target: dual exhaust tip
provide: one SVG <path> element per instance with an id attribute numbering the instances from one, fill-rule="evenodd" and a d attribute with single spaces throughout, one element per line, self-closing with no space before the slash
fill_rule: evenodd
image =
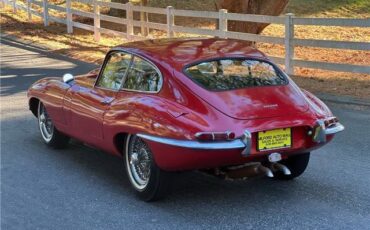
<path id="1" fill-rule="evenodd" d="M 221 169 L 220 168 L 203 171 L 209 173 L 222 178 L 227 179 L 244 179 L 259 176 L 266 176 L 273 179 L 275 173 L 281 173 L 287 176 L 292 174 L 288 167 L 281 163 L 279 163 L 282 159 L 281 153 L 272 153 L 268 155 L 268 162 L 267 167 L 260 162 L 251 162 L 243 165 L 233 166 Z"/>
<path id="2" fill-rule="evenodd" d="M 263 172 L 266 176 L 272 178 L 274 177 L 274 173 L 278 172 L 282 172 L 285 175 L 291 175 L 291 172 L 288 167 L 280 163 L 272 163 L 270 167 L 270 168 L 260 165 L 259 168 L 259 170 Z"/>
<path id="3" fill-rule="evenodd" d="M 244 179 L 253 177 L 258 176 L 266 176 L 270 178 L 274 178 L 274 173 L 278 173 L 280 172 L 284 174 L 285 175 L 291 175 L 291 172 L 288 167 L 280 163 L 275 162 L 270 164 L 269 167 L 267 167 L 258 162 L 254 163 L 252 163 L 241 166 L 233 167 L 228 168 L 226 171 L 222 172 L 223 176 L 228 179 Z"/>

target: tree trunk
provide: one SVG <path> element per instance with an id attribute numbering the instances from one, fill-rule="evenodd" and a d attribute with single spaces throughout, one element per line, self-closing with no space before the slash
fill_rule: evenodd
<path id="1" fill-rule="evenodd" d="M 220 0 L 216 3 L 217 9 L 227 9 L 231 13 L 255 14 L 277 16 L 281 14 L 284 10 L 288 4 L 289 0 Z M 228 30 L 230 31 L 250 33 L 256 34 L 260 34 L 266 26 L 270 24 L 248 22 L 236 21 L 228 21 Z"/>
<path id="2" fill-rule="evenodd" d="M 126 11 L 124 10 L 111 8 L 109 11 L 109 15 L 117 17 L 122 17 L 122 18 L 126 17 Z M 129 2 L 129 0 L 111 0 L 111 2 L 120 3 L 124 4 Z"/>

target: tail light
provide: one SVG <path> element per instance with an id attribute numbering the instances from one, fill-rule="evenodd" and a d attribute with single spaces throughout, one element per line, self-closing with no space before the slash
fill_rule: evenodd
<path id="1" fill-rule="evenodd" d="M 199 132 L 195 134 L 196 139 L 200 141 L 222 141 L 231 140 L 235 138 L 235 133 L 228 131 L 224 132 Z"/>
<path id="2" fill-rule="evenodd" d="M 324 121 L 324 123 L 326 128 L 329 127 L 334 124 L 340 121 L 339 120 L 339 119 L 335 117 L 331 117 L 327 119 Z"/>

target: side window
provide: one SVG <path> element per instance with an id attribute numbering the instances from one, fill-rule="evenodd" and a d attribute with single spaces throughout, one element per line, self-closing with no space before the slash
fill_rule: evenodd
<path id="1" fill-rule="evenodd" d="M 97 86 L 110 89 L 117 90 L 119 89 L 123 82 L 126 75 L 127 70 L 130 64 L 132 57 L 132 55 L 126 53 L 120 52 L 115 52 L 110 54 L 108 61 L 107 61 L 103 71 L 97 82 Z"/>
<path id="2" fill-rule="evenodd" d="M 150 92 L 155 92 L 159 91 L 162 85 L 162 76 L 154 66 L 141 58 L 135 56 L 131 67 L 129 70 L 126 80 L 123 87 L 125 89 L 141 91 Z"/>

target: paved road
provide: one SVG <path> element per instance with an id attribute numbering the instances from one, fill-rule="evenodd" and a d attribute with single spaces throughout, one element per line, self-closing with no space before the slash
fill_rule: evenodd
<path id="1" fill-rule="evenodd" d="M 30 83 L 45 76 L 61 76 L 64 72 L 81 73 L 92 67 L 86 64 L 60 56 L 51 54 L 35 47 L 3 38 L 1 48 L 2 67 L 1 74 L 1 229 L 8 229 L 202 229 L 216 228 L 223 229 L 359 229 L 370 229 L 370 110 L 356 110 L 333 104 L 333 110 L 341 119 L 347 130 L 336 138 L 334 142 L 313 154 L 308 168 L 305 174 L 295 181 L 283 182 L 266 179 L 254 179 L 246 181 L 224 181 L 195 172 L 179 174 L 173 188 L 173 194 L 163 201 L 152 203 L 145 203 L 138 200 L 129 185 L 120 160 L 102 152 L 74 142 L 67 150 L 57 151 L 46 147 L 42 142 L 37 129 L 36 120 L 27 109 L 26 90 Z"/>

